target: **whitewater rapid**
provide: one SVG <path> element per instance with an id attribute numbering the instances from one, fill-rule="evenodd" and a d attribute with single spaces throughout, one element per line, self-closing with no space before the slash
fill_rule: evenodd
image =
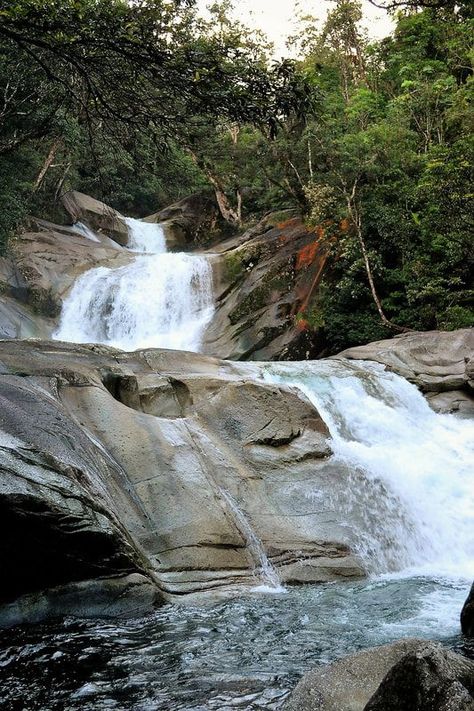
<path id="1" fill-rule="evenodd" d="M 370 571 L 377 574 L 390 573 L 409 575 L 443 576 L 472 580 L 474 575 L 474 422 L 470 420 L 435 413 L 415 386 L 376 363 L 335 360 L 301 363 L 262 364 L 263 378 L 268 381 L 299 387 L 317 408 L 329 428 L 335 460 L 350 472 L 346 491 L 334 504 L 347 513 L 348 520 L 352 521 L 355 508 L 363 512 L 356 535 L 358 551 Z"/>
<path id="2" fill-rule="evenodd" d="M 136 254 L 133 262 L 119 268 L 97 267 L 86 272 L 78 278 L 64 301 L 58 328 L 53 335 L 53 339 L 77 343 L 101 343 L 129 351 L 151 347 L 185 350 L 198 352 L 201 347 L 203 333 L 214 312 L 212 273 L 208 260 L 203 256 L 167 252 L 164 231 L 160 225 L 126 218 L 129 234 L 129 249 Z"/>

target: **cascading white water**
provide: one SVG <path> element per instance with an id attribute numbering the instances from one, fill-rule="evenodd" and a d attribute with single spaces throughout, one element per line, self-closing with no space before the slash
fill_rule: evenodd
<path id="1" fill-rule="evenodd" d="M 165 236 L 161 226 L 127 218 L 129 233 L 129 248 L 137 254 L 132 263 L 116 269 L 100 267 L 89 270 L 78 278 L 63 305 L 59 327 L 53 335 L 55 339 L 78 343 L 97 342 L 128 350 L 150 347 L 157 347 L 196 351 L 200 349 L 203 332 L 213 313 L 212 270 L 206 258 L 182 253 L 167 253 Z"/>
<path id="2" fill-rule="evenodd" d="M 252 372 L 262 374 L 267 380 L 297 385 L 317 407 L 330 429 L 335 456 L 348 471 L 348 486 L 344 492 L 334 491 L 332 505 L 347 514 L 361 555 L 370 570 L 380 573 L 398 570 L 424 571 L 428 574 L 474 575 L 474 504 L 472 494 L 472 470 L 474 458 L 474 431 L 470 421 L 435 414 L 415 387 L 403 379 L 375 364 L 333 360 L 312 362 L 257 365 Z M 212 275 L 208 260 L 199 256 L 167 253 L 162 226 L 128 218 L 129 247 L 136 255 L 132 263 L 117 269 L 102 267 L 90 270 L 78 279 L 64 305 L 56 338 L 76 342 L 99 342 L 130 350 L 142 347 L 161 347 L 199 351 L 202 333 L 212 314 Z M 264 578 L 272 585 L 276 585 L 273 569 L 267 565 L 248 521 L 240 511 L 240 521 Z M 228 505 L 238 514 L 238 505 L 229 498 Z"/>
<path id="3" fill-rule="evenodd" d="M 125 218 L 129 233 L 128 248 L 139 253 L 156 254 L 166 253 L 166 240 L 163 228 L 160 224 L 153 223 L 149 223 L 133 218 Z"/>
<path id="4" fill-rule="evenodd" d="M 350 515 L 351 506 L 366 508 L 360 532 L 360 552 L 374 572 L 382 573 L 392 569 L 406 569 L 407 574 L 445 575 L 472 579 L 474 575 L 474 427 L 472 421 L 434 413 L 416 387 L 375 363 L 332 360 L 307 363 L 284 363 L 263 365 L 264 379 L 298 386 L 318 409 L 330 430 L 335 457 L 360 478 L 349 484 L 345 504 Z"/>

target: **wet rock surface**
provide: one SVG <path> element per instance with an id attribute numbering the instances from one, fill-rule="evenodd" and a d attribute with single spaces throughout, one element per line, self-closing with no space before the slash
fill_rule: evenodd
<path id="1" fill-rule="evenodd" d="M 91 613 L 95 614 L 109 592 L 110 606 L 118 596 L 133 597 L 129 576 L 141 576 L 135 590 L 150 609 L 161 599 L 250 586 L 262 582 L 261 562 L 249 529 L 283 581 L 311 582 L 361 576 L 365 572 L 351 550 L 346 521 L 333 509 L 313 506 L 313 491 L 335 490 L 346 485 L 347 471 L 332 464 L 327 428 L 312 404 L 294 389 L 255 381 L 252 368 L 187 353 L 151 350 L 128 354 L 103 346 L 76 346 L 54 342 L 2 341 L 0 345 L 1 449 L 2 471 L 0 497 L 2 528 L 1 568 L 5 573 L 2 595 L 5 622 L 21 621 L 24 608 L 34 620 L 52 610 L 71 609 L 71 598 L 83 599 L 88 585 L 91 591 Z M 97 589 L 96 580 L 111 582 Z"/>

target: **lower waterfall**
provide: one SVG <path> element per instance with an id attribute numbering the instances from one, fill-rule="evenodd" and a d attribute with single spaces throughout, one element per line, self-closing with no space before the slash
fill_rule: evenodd
<path id="1" fill-rule="evenodd" d="M 435 413 L 415 386 L 376 363 L 335 360 L 309 362 L 268 364 L 261 366 L 265 380 L 299 387 L 318 409 L 329 428 L 335 457 L 351 471 L 347 489 L 333 504 L 346 511 L 349 519 L 355 503 L 364 511 L 357 530 L 359 553 L 372 573 L 405 572 L 409 574 L 443 575 L 469 579 L 474 578 L 474 501 L 473 492 L 474 430 L 472 421 Z"/>
<path id="2" fill-rule="evenodd" d="M 53 335 L 53 339 L 79 343 L 101 343 L 130 351 L 142 348 L 156 347 L 194 351 L 199 351 L 204 330 L 213 314 L 212 269 L 206 257 L 181 253 L 168 253 L 162 226 L 127 218 L 129 233 L 129 249 L 136 254 L 133 262 L 118 268 L 96 267 L 79 276 L 63 303 L 59 326 Z"/>

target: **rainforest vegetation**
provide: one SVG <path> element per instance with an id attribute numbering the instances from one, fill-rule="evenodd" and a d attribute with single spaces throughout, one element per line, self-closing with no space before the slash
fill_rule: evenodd
<path id="1" fill-rule="evenodd" d="M 309 323 L 323 328 L 331 351 L 391 335 L 405 329 L 452 329 L 474 325 L 473 300 L 473 55 L 474 19 L 470 0 L 379 3 L 395 15 L 394 34 L 380 41 L 370 41 L 363 28 L 361 6 L 357 0 L 333 0 L 324 24 L 303 16 L 296 34 L 289 41 L 289 59 L 275 61 L 267 38 L 230 19 L 230 1 L 214 2 L 208 19 L 201 18 L 192 0 L 0 0 L 0 242 L 4 253 L 13 247 L 15 233 L 32 213 L 58 220 L 60 195 L 72 188 L 91 194 L 127 214 L 143 216 L 193 192 L 216 193 L 223 216 L 237 232 L 270 211 L 290 208 L 300 211 L 309 225 L 318 226 L 331 254 L 322 289 L 305 316 Z"/>

